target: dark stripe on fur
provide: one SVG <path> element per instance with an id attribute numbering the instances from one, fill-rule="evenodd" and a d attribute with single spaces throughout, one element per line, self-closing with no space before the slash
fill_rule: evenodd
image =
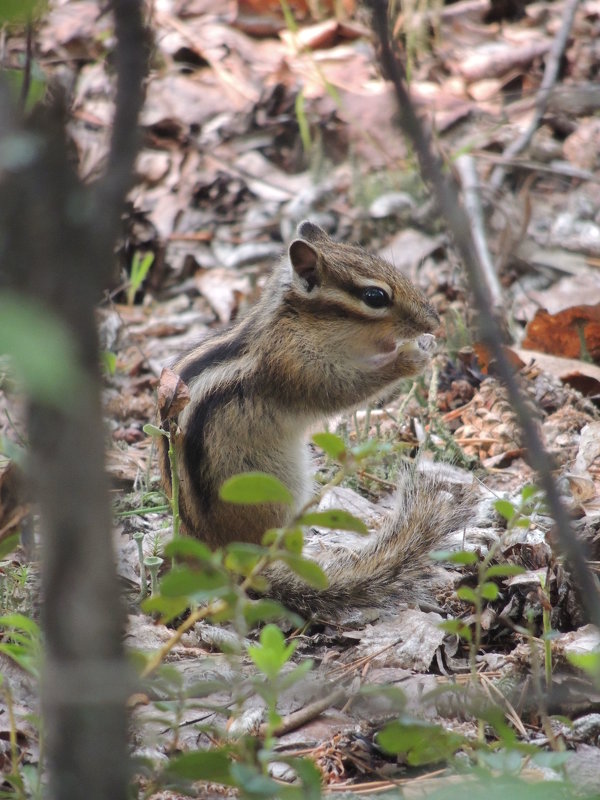
<path id="1" fill-rule="evenodd" d="M 216 499 L 219 488 L 211 477 L 209 467 L 210 461 L 205 452 L 205 443 L 207 430 L 211 422 L 213 415 L 220 413 L 229 402 L 236 402 L 241 405 L 244 401 L 243 386 L 239 382 L 234 385 L 215 390 L 197 402 L 188 420 L 183 445 L 183 454 L 184 462 L 196 500 L 206 515 Z"/>
<path id="2" fill-rule="evenodd" d="M 305 299 L 297 295 L 288 295 L 283 302 L 283 309 L 282 316 L 296 316 L 301 312 L 307 315 L 314 317 L 320 321 L 329 319 L 332 320 L 343 318 L 344 319 L 352 318 L 364 321 L 373 321 L 373 316 L 366 312 L 362 313 L 357 309 L 346 306 L 333 300 L 310 298 Z"/>
<path id="3" fill-rule="evenodd" d="M 212 344 L 210 339 L 199 347 L 200 352 L 199 356 L 185 364 L 179 373 L 182 380 L 187 384 L 206 369 L 240 357 L 247 350 L 250 325 L 245 325 L 243 329 L 232 335 L 228 331 L 218 334 Z"/>

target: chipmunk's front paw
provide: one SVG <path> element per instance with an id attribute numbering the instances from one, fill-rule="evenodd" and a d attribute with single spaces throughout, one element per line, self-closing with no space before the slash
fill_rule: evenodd
<path id="1" fill-rule="evenodd" d="M 420 350 L 421 350 L 428 354 L 430 357 L 434 355 L 437 349 L 437 341 L 435 336 L 431 334 L 424 334 L 417 338 L 417 344 Z"/>

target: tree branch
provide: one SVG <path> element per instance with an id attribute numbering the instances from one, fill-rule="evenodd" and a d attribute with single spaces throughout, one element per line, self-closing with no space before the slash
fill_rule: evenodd
<path id="1" fill-rule="evenodd" d="M 102 230 L 101 235 L 114 240 L 124 200 L 133 183 L 133 169 L 140 142 L 138 119 L 144 101 L 144 80 L 146 75 L 149 50 L 149 33 L 144 26 L 142 15 L 142 7 L 139 0 L 112 0 L 111 4 L 114 16 L 116 37 L 115 62 L 118 77 L 112 133 L 105 173 L 97 182 L 94 188 L 96 197 L 93 204 L 96 209 L 102 209 L 102 216 L 96 221 Z"/>
<path id="2" fill-rule="evenodd" d="M 552 475 L 553 462 L 543 445 L 536 426 L 529 413 L 513 372 L 501 347 L 501 332 L 496 319 L 489 292 L 481 276 L 482 272 L 473 238 L 462 203 L 457 201 L 460 196 L 458 187 L 432 146 L 431 137 L 418 118 L 406 88 L 404 70 L 391 45 L 388 22 L 388 5 L 386 0 L 368 0 L 372 11 L 373 27 L 380 45 L 380 58 L 384 73 L 392 82 L 400 110 L 400 124 L 417 154 L 423 178 L 431 186 L 441 211 L 445 218 L 464 265 L 479 314 L 479 326 L 482 340 L 494 355 L 498 375 L 506 387 L 514 410 L 521 427 L 531 466 L 536 471 L 557 528 L 557 536 L 561 550 L 567 558 L 580 599 L 591 621 L 600 628 L 600 596 L 596 582 L 586 562 L 584 552 L 572 529 L 568 515 L 562 503 Z"/>
<path id="3" fill-rule="evenodd" d="M 507 147 L 503 155 L 508 160 L 527 148 L 544 115 L 551 91 L 557 80 L 561 60 L 566 47 L 576 11 L 580 0 L 567 0 L 564 7 L 562 23 L 553 41 L 552 46 L 549 52 L 543 77 L 536 99 L 536 108 L 534 116 L 530 123 L 523 133 Z M 504 178 L 506 170 L 505 165 L 498 165 L 492 174 L 490 180 L 490 187 L 495 191 L 499 190 Z"/>

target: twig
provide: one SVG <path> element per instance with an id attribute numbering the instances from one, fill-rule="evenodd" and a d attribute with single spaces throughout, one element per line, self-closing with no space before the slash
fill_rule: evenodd
<path id="1" fill-rule="evenodd" d="M 479 314 L 479 326 L 482 340 L 494 355 L 499 378 L 505 385 L 517 418 L 521 427 L 531 466 L 537 473 L 555 523 L 559 546 L 569 562 L 582 604 L 591 620 L 596 626 L 600 626 L 600 596 L 596 581 L 586 562 L 584 552 L 574 533 L 567 513 L 562 503 L 552 475 L 553 461 L 543 446 L 540 436 L 519 389 L 515 375 L 502 348 L 500 331 L 486 285 L 481 276 L 481 268 L 466 214 L 458 201 L 459 193 L 456 183 L 432 148 L 431 137 L 418 118 L 406 88 L 404 70 L 390 43 L 386 1 L 382 0 L 369 0 L 373 13 L 373 26 L 380 43 L 380 57 L 384 71 L 393 84 L 400 111 L 400 123 L 404 132 L 409 139 L 418 157 L 423 178 L 432 186 L 438 205 L 445 218 L 465 267 Z"/>
<path id="2" fill-rule="evenodd" d="M 29 19 L 26 26 L 26 49 L 22 83 L 21 86 L 20 98 L 21 110 L 25 111 L 28 97 L 31 86 L 31 73 L 33 57 L 33 21 Z"/>
<path id="3" fill-rule="evenodd" d="M 561 60 L 566 47 L 576 11 L 580 0 L 566 0 L 563 12 L 562 24 L 555 37 L 549 52 L 542 81 L 537 94 L 535 113 L 529 125 L 518 138 L 509 145 L 504 153 L 505 158 L 510 158 L 522 152 L 529 144 L 542 119 L 545 112 L 550 93 L 557 79 Z M 500 165 L 494 169 L 490 179 L 490 186 L 493 191 L 498 191 L 505 177 L 505 168 Z"/>
<path id="4" fill-rule="evenodd" d="M 292 713 L 283 718 L 281 723 L 277 726 L 273 732 L 273 736 L 281 736 L 294 730 L 311 721 L 332 706 L 345 699 L 348 693 L 346 689 L 338 688 L 327 695 Z M 268 729 L 267 724 L 263 723 L 259 728 L 259 736 L 265 736 Z"/>
<path id="5" fill-rule="evenodd" d="M 147 43 L 148 33 L 144 26 L 138 0 L 113 0 L 111 6 L 114 17 L 116 39 L 115 60 L 118 78 L 111 140 L 105 173 L 94 188 L 95 211 L 94 230 L 99 239 L 106 235 L 112 242 L 122 210 L 123 199 L 133 184 L 133 165 L 137 154 L 140 137 L 138 118 L 144 100 L 144 80 L 146 73 L 148 53 Z M 111 260 L 106 258 L 106 271 L 111 269 Z"/>
<path id="6" fill-rule="evenodd" d="M 490 698 L 492 694 L 495 694 L 501 704 L 505 705 L 507 710 L 506 712 L 507 716 L 512 722 L 515 728 L 524 739 L 527 740 L 527 732 L 523 723 L 518 714 L 509 700 L 489 678 L 486 674 L 480 672 L 478 676 L 482 686 Z"/>
<path id="7" fill-rule="evenodd" d="M 600 178 L 589 170 L 585 170 L 574 166 L 566 162 L 557 161 L 546 164 L 537 161 L 527 160 L 521 157 L 511 158 L 502 154 L 492 153 L 479 150 L 472 150 L 470 155 L 475 158 L 485 160 L 508 167 L 516 167 L 522 170 L 527 170 L 552 175 L 556 175 L 594 183 L 600 183 Z"/>
<path id="8" fill-rule="evenodd" d="M 472 235 L 482 269 L 482 277 L 485 281 L 488 293 L 495 308 L 501 308 L 503 295 L 500 283 L 488 249 L 484 223 L 484 216 L 479 197 L 479 182 L 474 159 L 470 156 L 465 154 L 458 157 L 454 163 L 459 175 L 462 187 L 465 210 L 470 219 Z"/>

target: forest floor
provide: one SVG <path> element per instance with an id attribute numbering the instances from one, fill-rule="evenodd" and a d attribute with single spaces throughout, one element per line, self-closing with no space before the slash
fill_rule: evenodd
<path id="1" fill-rule="evenodd" d="M 150 653 L 165 645 L 173 631 L 139 610 L 140 572 L 135 532 L 144 532 L 145 555 L 158 555 L 171 534 L 171 517 L 161 496 L 154 442 L 142 428 L 156 418 L 156 389 L 162 368 L 208 333 L 234 320 L 253 303 L 301 220 L 312 219 L 340 241 L 354 241 L 382 254 L 421 287 L 442 317 L 439 352 L 427 373 L 392 401 L 322 422 L 321 430 L 337 431 L 351 447 L 373 438 L 382 446 L 325 501 L 348 509 L 374 527 L 386 508 L 401 460 L 442 463 L 454 482 L 477 485 L 478 506 L 460 544 L 484 559 L 493 546 L 493 564 L 523 567 L 519 575 L 499 572 L 479 608 L 472 600 L 482 579 L 474 563 L 441 568 L 435 606 L 352 612 L 338 620 L 318 620 L 308 629 L 283 628 L 297 645 L 290 664 L 312 659 L 315 666 L 306 678 L 280 693 L 278 712 L 289 725 L 275 745 L 281 757 L 308 755 L 317 764 L 325 792 L 379 793 L 402 788 L 406 797 L 463 795 L 468 744 L 478 742 L 478 767 L 491 775 L 518 775 L 517 796 L 531 797 L 538 782 L 549 782 L 561 797 L 577 791 L 600 794 L 600 695 L 571 658 L 598 652 L 599 633 L 587 622 L 568 571 L 558 554 L 552 521 L 531 486 L 536 482 L 512 407 L 479 334 L 464 271 L 395 120 L 395 95 L 380 73 L 368 16 L 348 0 L 314 18 L 300 0 L 284 16 L 279 3 L 264 0 L 212 3 L 201 0 L 155 2 L 149 17 L 154 46 L 142 119 L 143 143 L 123 225 L 114 282 L 97 310 L 106 372 L 105 405 L 109 471 L 113 482 L 118 566 L 129 608 L 128 647 Z M 510 355 L 555 466 L 556 479 L 594 570 L 600 558 L 600 3 L 583 0 L 577 6 L 544 113 L 526 150 L 513 155 L 508 148 L 531 123 L 545 72 L 572 2 L 463 0 L 449 5 L 432 4 L 394 20 L 409 70 L 411 94 L 450 170 L 459 155 L 469 154 L 477 170 L 487 244 L 499 281 Z M 204 621 L 185 634 L 166 658 L 176 672 L 136 707 L 133 717 L 135 752 L 150 764 L 215 745 L 214 730 L 253 732 L 264 718 L 264 700 L 248 688 L 255 672 L 250 658 L 220 653 L 226 631 Z M 34 85 L 61 84 L 72 98 L 68 128 L 81 175 L 91 182 L 103 169 L 112 117 L 111 20 L 92 0 L 55 0 L 36 33 Z M 3 671 L 12 686 L 22 762 L 35 764 L 39 754 L 38 733 L 27 714 L 36 709 L 36 689 L 3 660 Z M 404 748 L 393 737 L 386 753 L 376 733 L 399 714 L 406 727 L 421 725 L 429 745 L 439 729 L 454 736 L 430 754 L 412 738 Z M 4 563 L 14 610 L 27 605 L 27 591 L 17 577 L 27 562 L 19 551 Z M 3 41 L 5 65 L 18 64 L 26 48 L 17 31 Z M 7 441 L 15 440 L 10 398 L 3 396 L 0 429 Z M 336 467 L 313 447 L 317 474 L 326 482 Z M 324 711 L 314 704 L 341 684 L 348 692 Z M 217 781 L 189 788 L 189 797 L 221 794 Z M 290 781 L 289 767 L 282 762 L 272 767 L 275 778 Z M 471 649 L 464 628 L 481 633 L 478 652 Z M 150 796 L 154 785 L 142 771 L 141 782 Z M 144 261 L 150 267 L 143 280 L 134 274 Z M 155 797 L 184 797 L 163 787 Z M 289 715 L 308 708 L 301 725 Z M 5 715 L 0 738 L 9 737 Z"/>

